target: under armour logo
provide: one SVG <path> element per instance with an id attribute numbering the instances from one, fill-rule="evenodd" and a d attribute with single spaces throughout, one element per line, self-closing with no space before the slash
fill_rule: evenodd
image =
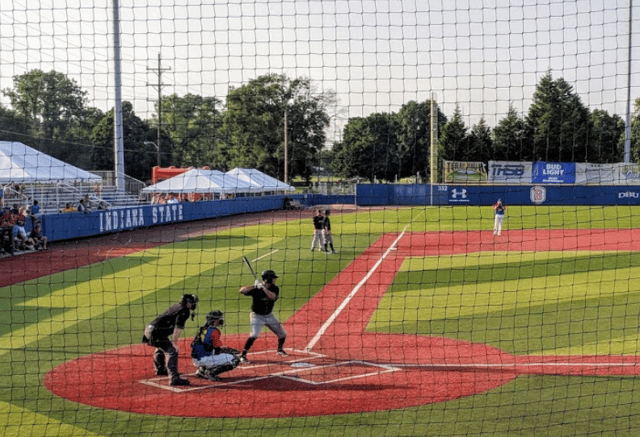
<path id="1" fill-rule="evenodd" d="M 459 196 L 463 199 L 467 198 L 467 190 L 465 189 L 457 190 L 459 189 L 452 189 L 451 192 L 451 197 L 455 199 Z"/>

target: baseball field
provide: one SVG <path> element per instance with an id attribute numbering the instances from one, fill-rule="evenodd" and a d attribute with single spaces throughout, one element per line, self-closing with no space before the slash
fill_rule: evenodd
<path id="1" fill-rule="evenodd" d="M 148 436 L 155 435 L 196 436 L 417 436 L 640 435 L 640 356 L 638 341 L 640 305 L 640 209 L 636 207 L 508 207 L 503 234 L 494 236 L 492 207 L 360 208 L 335 206 L 331 216 L 336 253 L 310 252 L 313 211 L 274 212 L 146 229 L 86 240 L 53 244 L 50 250 L 0 260 L 1 435 L 9 436 Z M 241 258 L 247 256 L 257 273 L 268 268 L 277 272 L 281 295 L 274 312 L 287 331 L 287 358 L 276 355 L 276 337 L 265 329 L 249 353 L 250 364 L 239 366 L 217 382 L 199 379 L 189 357 L 189 342 L 209 310 L 224 311 L 223 343 L 240 349 L 248 335 L 250 299 L 237 293 L 255 279 Z M 186 293 L 196 293 L 200 298 L 196 319 L 188 321 L 180 342 L 180 370 L 191 386 L 173 387 L 153 373 L 153 349 L 140 343 L 144 326 Z"/>

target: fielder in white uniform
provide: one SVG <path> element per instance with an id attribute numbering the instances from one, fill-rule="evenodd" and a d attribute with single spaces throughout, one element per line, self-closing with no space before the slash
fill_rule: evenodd
<path id="1" fill-rule="evenodd" d="M 493 231 L 494 235 L 501 235 L 504 218 L 506 207 L 499 198 L 493 207 L 495 214 L 494 227 Z"/>

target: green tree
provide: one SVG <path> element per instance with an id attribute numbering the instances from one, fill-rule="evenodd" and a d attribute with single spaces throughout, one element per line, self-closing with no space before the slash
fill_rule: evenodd
<path id="1" fill-rule="evenodd" d="M 520 117 L 514 107 L 510 104 L 507 114 L 498 124 L 493 130 L 493 153 L 490 159 L 500 161 L 522 161 L 527 159 L 523 158 L 528 155 L 525 151 L 528 147 L 528 143 L 527 126 L 524 119 Z"/>
<path id="2" fill-rule="evenodd" d="M 343 130 L 343 140 L 334 146 L 332 168 L 335 174 L 345 178 L 361 177 L 373 182 L 376 179 L 393 180 L 397 174 L 396 139 L 393 116 L 385 113 L 374 113 L 365 118 L 358 117 L 349 119 Z"/>
<path id="3" fill-rule="evenodd" d="M 174 94 L 162 99 L 163 127 L 162 131 L 166 132 L 169 141 L 162 140 L 160 145 L 162 161 L 180 167 L 198 167 L 209 166 L 220 169 L 225 169 L 228 164 L 228 160 L 221 145 L 220 130 L 222 123 L 222 113 L 217 109 L 222 103 L 219 99 L 212 97 L 204 97 L 192 94 L 187 94 L 182 97 Z M 154 120 L 157 127 L 157 116 Z"/>
<path id="4" fill-rule="evenodd" d="M 77 83 L 63 74 L 55 71 L 46 72 L 36 69 L 21 75 L 14 76 L 14 88 L 2 90 L 3 94 L 9 98 L 13 109 L 30 124 L 30 133 L 37 141 L 30 141 L 35 148 L 62 160 L 72 163 L 79 156 L 78 149 L 78 140 L 82 145 L 87 145 L 89 141 L 89 129 L 82 129 L 87 125 L 87 118 L 91 118 L 91 112 L 86 107 L 87 100 L 85 91 L 81 90 Z"/>
<path id="5" fill-rule="evenodd" d="M 143 143 L 154 140 L 156 132 L 147 122 L 142 120 L 135 114 L 131 103 L 126 101 L 122 103 L 123 133 L 124 163 L 125 174 L 141 181 L 151 180 L 152 168 L 156 163 L 156 150 L 152 151 Z M 93 130 L 92 137 L 93 150 L 91 156 L 92 170 L 114 170 L 114 110 L 112 109 L 103 117 Z"/>
<path id="6" fill-rule="evenodd" d="M 596 109 L 590 113 L 591 118 L 592 132 L 591 140 L 593 153 L 588 157 L 588 162 L 599 163 L 611 163 L 622 162 L 624 158 L 624 136 L 625 124 L 621 117 L 617 115 L 610 115 L 606 110 Z"/>
<path id="7" fill-rule="evenodd" d="M 25 117 L 18 114 L 14 111 L 0 104 L 0 134 L 3 141 L 8 141 L 29 142 L 30 137 L 29 134 L 29 124 Z"/>
<path id="8" fill-rule="evenodd" d="M 531 155 L 524 158 L 534 161 L 538 160 L 555 162 L 572 161 L 582 162 L 587 160 L 590 153 L 589 147 L 590 127 L 590 121 L 588 109 L 583 105 L 578 95 L 574 93 L 571 85 L 561 78 L 554 81 L 549 71 L 540 81 L 536 88 L 526 120 L 532 135 Z"/>
<path id="9" fill-rule="evenodd" d="M 469 161 L 468 156 L 469 138 L 467 129 L 462 118 L 460 107 L 456 105 L 453 116 L 443 127 L 439 142 L 440 147 L 442 151 L 440 158 L 444 160 L 453 161 Z"/>
<path id="10" fill-rule="evenodd" d="M 420 173 L 423 177 L 430 173 L 431 133 L 431 101 L 428 100 L 420 103 L 411 101 L 404 105 L 396 115 L 397 145 L 396 152 L 399 177 L 406 177 Z M 446 122 L 446 118 L 436 105 L 436 130 L 440 131 Z"/>
<path id="11" fill-rule="evenodd" d="M 284 179 L 284 147 L 285 111 L 287 115 L 288 178 L 299 176 L 309 181 L 320 151 L 325 143 L 325 129 L 329 124 L 328 107 L 335 102 L 335 95 L 331 93 L 318 93 L 313 87 L 310 80 L 300 78 L 291 80 L 284 75 L 270 74 L 261 76 L 245 85 L 231 90 L 227 97 L 226 111 L 223 118 L 223 135 L 225 143 L 225 154 L 228 158 L 228 167 L 249 167 L 256 168 L 270 175 Z"/>
<path id="12" fill-rule="evenodd" d="M 467 154 L 467 161 L 478 161 L 487 162 L 494 157 L 494 152 L 493 142 L 491 134 L 491 130 L 486 123 L 486 121 L 483 116 L 472 128 L 469 137 L 469 146 Z"/>
<path id="13" fill-rule="evenodd" d="M 631 124 L 630 129 L 630 148 L 632 156 L 634 161 L 640 165 L 640 97 L 635 102 L 634 108 L 634 112 L 632 116 Z"/>

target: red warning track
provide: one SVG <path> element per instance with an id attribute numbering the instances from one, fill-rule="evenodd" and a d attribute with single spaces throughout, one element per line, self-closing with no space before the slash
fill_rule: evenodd
<path id="1" fill-rule="evenodd" d="M 186 340 L 182 343 L 180 369 L 193 383 L 188 387 L 169 387 L 165 378 L 155 378 L 151 372 L 151 348 L 137 345 L 83 357 L 59 366 L 47 374 L 44 381 L 46 387 L 59 396 L 81 403 L 98 407 L 148 414 L 198 417 L 282 417 L 353 413 L 406 408 L 468 396 L 500 386 L 523 374 L 602 375 L 636 375 L 640 373 L 640 358 L 624 356 L 514 356 L 491 346 L 437 337 L 364 332 L 365 327 L 406 257 L 460 253 L 478 251 L 633 250 L 632 244 L 640 239 L 639 232 L 609 230 L 508 231 L 496 238 L 490 232 L 466 232 L 387 234 L 380 238 L 284 324 L 289 334 L 287 344 L 291 356 L 283 358 L 273 353 L 274 339 L 270 334 L 261 336 L 252 348 L 251 363 L 235 369 L 221 382 L 211 382 L 194 377 Z M 235 347 L 241 346 L 246 336 L 225 336 L 225 343 Z"/>

